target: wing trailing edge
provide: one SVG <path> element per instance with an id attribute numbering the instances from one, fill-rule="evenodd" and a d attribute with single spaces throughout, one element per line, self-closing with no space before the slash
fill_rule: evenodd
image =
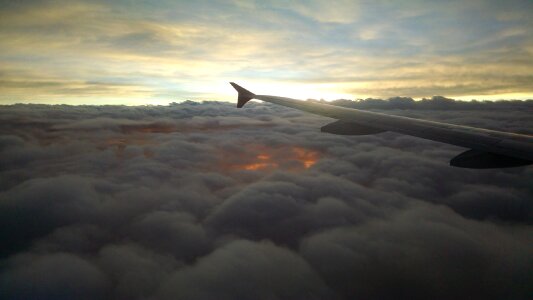
<path id="1" fill-rule="evenodd" d="M 525 160 L 504 155 L 481 151 L 473 149 L 471 149 L 462 153 L 451 159 L 450 164 L 451 166 L 465 168 L 481 169 L 502 168 L 517 167 L 529 165 L 533 164 L 532 161 Z"/>

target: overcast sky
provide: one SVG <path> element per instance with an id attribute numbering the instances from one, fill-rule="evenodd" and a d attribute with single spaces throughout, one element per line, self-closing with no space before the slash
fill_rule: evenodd
<path id="1" fill-rule="evenodd" d="M 165 104 L 177 100 L 232 100 L 235 94 L 227 82 L 236 81 L 256 92 L 304 98 L 322 98 L 326 99 L 407 96 L 418 98 L 439 95 L 462 99 L 533 99 L 533 2 L 525 0 L 495 1 L 243 1 L 0 1 L 0 102 L 71 103 Z"/>

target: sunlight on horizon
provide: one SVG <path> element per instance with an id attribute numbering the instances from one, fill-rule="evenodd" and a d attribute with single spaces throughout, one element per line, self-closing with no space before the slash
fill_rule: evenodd
<path id="1" fill-rule="evenodd" d="M 302 99 L 323 99 L 327 101 L 341 99 L 388 98 L 398 96 L 420 99 L 437 95 L 462 100 L 533 99 L 532 71 L 533 67 L 533 36 L 530 4 L 514 2 L 505 5 L 483 1 L 474 5 L 437 1 L 402 1 L 401 5 L 392 2 L 338 1 L 328 2 L 327 8 L 319 1 L 307 1 L 305 10 L 301 5 L 285 5 L 268 1 L 244 5 L 241 1 L 228 3 L 187 1 L 155 2 L 150 5 L 134 0 L 128 5 L 118 1 L 96 3 L 84 0 L 68 1 L 39 2 L 25 1 L 5 5 L 0 12 L 0 41 L 2 48 L 0 55 L 0 104 L 16 103 L 162 105 L 187 100 L 200 101 L 209 100 L 234 102 L 236 94 L 227 82 L 233 81 L 255 93 Z"/>

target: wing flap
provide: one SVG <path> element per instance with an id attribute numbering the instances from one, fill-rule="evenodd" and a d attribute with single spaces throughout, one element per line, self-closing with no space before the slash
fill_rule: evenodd
<path id="1" fill-rule="evenodd" d="M 460 154 L 455 157 L 450 161 L 450 165 L 452 166 L 464 168 L 483 169 L 516 167 L 528 165 L 533 164 L 533 161 L 526 160 L 498 154 L 471 149 L 464 152 Z"/>

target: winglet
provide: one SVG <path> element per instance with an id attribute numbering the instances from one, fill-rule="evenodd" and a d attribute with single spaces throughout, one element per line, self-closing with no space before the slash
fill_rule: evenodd
<path id="1" fill-rule="evenodd" d="M 240 108 L 244 106 L 244 104 L 253 98 L 254 98 L 255 94 L 247 90 L 233 82 L 230 82 L 231 85 L 237 90 L 238 94 L 238 100 L 237 107 Z"/>

